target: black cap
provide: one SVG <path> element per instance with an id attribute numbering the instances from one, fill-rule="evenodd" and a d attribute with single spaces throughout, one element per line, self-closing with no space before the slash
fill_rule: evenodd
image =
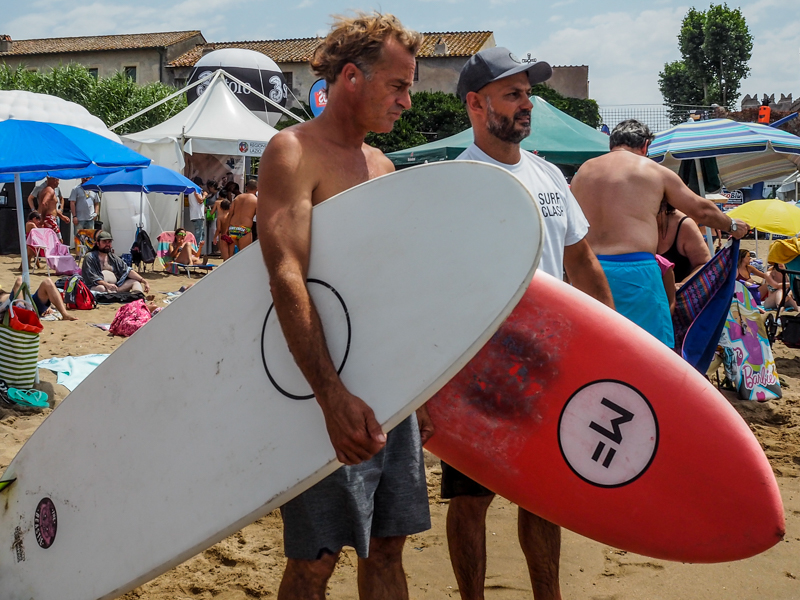
<path id="1" fill-rule="evenodd" d="M 526 71 L 531 85 L 541 83 L 549 79 L 552 74 L 552 68 L 548 63 L 541 61 L 537 62 L 523 63 L 505 47 L 496 47 L 481 51 L 471 57 L 462 68 L 457 86 L 457 94 L 464 103 L 468 92 L 476 92 L 491 82 Z"/>

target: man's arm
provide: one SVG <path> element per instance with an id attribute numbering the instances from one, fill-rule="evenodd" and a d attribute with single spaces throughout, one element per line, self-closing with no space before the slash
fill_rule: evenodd
<path id="1" fill-rule="evenodd" d="M 265 177 L 259 179 L 259 193 L 257 226 L 263 257 L 268 270 L 273 301 L 288 346 L 298 366 L 309 383 L 324 414 L 328 432 L 338 460 L 345 464 L 357 464 L 371 457 L 385 445 L 385 436 L 371 409 L 359 398 L 349 393 L 340 379 L 330 357 L 320 320 L 306 287 L 311 238 L 312 196 L 315 185 L 312 165 L 303 160 L 301 144 L 287 131 L 274 137 L 265 150 L 260 165 L 263 174 L 269 172 L 269 184 Z"/>
<path id="2" fill-rule="evenodd" d="M 665 167 L 653 163 L 653 166 L 658 168 L 663 178 L 666 199 L 672 206 L 693 218 L 697 223 L 731 233 L 736 239 L 742 239 L 750 227 L 743 221 L 736 218 L 737 230 L 731 231 L 733 219 L 721 212 L 712 201 L 694 194 L 683 182 L 678 175 Z"/>
<path id="3" fill-rule="evenodd" d="M 605 275 L 594 253 L 585 238 L 574 244 L 564 248 L 564 263 L 567 274 L 574 287 L 593 297 L 599 301 L 613 309 L 614 305 L 613 298 Z"/>
<path id="4" fill-rule="evenodd" d="M 74 224 L 77 225 L 78 222 L 76 209 L 77 191 L 77 187 L 72 190 L 69 199 L 70 209 L 73 219 L 72 219 Z"/>
<path id="5" fill-rule="evenodd" d="M 27 201 L 31 212 L 35 210 L 35 205 L 34 200 L 35 202 L 35 197 L 33 193 L 32 193 L 28 196 Z"/>

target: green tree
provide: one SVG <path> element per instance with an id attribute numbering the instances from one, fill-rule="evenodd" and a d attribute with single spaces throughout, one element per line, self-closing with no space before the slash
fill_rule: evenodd
<path id="1" fill-rule="evenodd" d="M 564 96 L 554 89 L 544 84 L 538 84 L 532 87 L 532 94 L 540 97 L 558 109 L 578 120 L 594 128 L 598 128 L 602 121 L 599 111 L 599 107 L 596 101 L 592 99 L 585 99 L 573 98 Z"/>
<path id="2" fill-rule="evenodd" d="M 52 95 L 79 104 L 110 126 L 142 110 L 175 92 L 174 88 L 158 82 L 139 85 L 122 73 L 116 73 L 109 77 L 96 79 L 81 65 L 71 63 L 60 65 L 48 71 L 28 71 L 23 65 L 13 68 L 5 64 L 0 64 L 0 90 L 20 90 Z M 143 130 L 164 121 L 186 107 L 185 95 L 181 95 L 116 129 L 114 133 L 123 134 Z"/>
<path id="3" fill-rule="evenodd" d="M 714 102 L 730 109 L 740 95 L 741 80 L 751 72 L 748 66 L 753 44 L 753 39 L 741 10 L 728 8 L 727 4 L 711 5 L 707 11 L 699 11 L 694 8 L 690 9 L 684 18 L 678 38 L 682 60 L 665 64 L 664 69 L 659 75 L 659 88 L 666 103 L 676 105 L 700 105 L 707 106 Z M 683 120 L 686 112 L 676 108 L 671 116 L 673 123 Z"/>

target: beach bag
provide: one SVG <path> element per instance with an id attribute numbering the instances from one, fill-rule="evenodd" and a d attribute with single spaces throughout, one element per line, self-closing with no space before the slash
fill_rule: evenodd
<path id="1" fill-rule="evenodd" d="M 31 309 L 20 306 L 17 297 L 21 295 L 33 305 L 33 301 L 27 284 L 23 283 L 20 287 L 6 310 L 0 323 L 0 379 L 4 380 L 9 387 L 28 389 L 32 387 L 35 380 L 40 340 L 38 335 L 42 330 L 42 326 L 35 308 Z"/>
<path id="2" fill-rule="evenodd" d="M 151 319 L 151 314 L 146 305 L 144 300 L 139 300 L 125 305 L 119 308 L 110 326 L 109 330 L 110 334 L 127 337 L 134 333 Z"/>
<path id="3" fill-rule="evenodd" d="M 783 315 L 780 317 L 782 329 L 781 339 L 786 346 L 793 348 L 800 348 L 800 316 L 791 316 Z"/>
<path id="4" fill-rule="evenodd" d="M 91 291 L 84 282 L 81 276 L 76 275 L 71 278 L 64 289 L 63 297 L 67 309 L 87 310 L 94 309 L 97 303 Z"/>
<path id="5" fill-rule="evenodd" d="M 148 235 L 144 230 L 140 230 L 131 248 L 131 263 L 139 267 L 141 263 L 148 264 L 153 264 L 156 258 L 156 253 Z"/>
<path id="6" fill-rule="evenodd" d="M 762 402 L 783 397 L 781 387 L 763 319 L 748 290 L 742 283 L 737 281 L 734 295 L 725 325 L 719 343 L 722 350 L 723 365 L 727 376 L 734 386 L 740 398 L 744 400 L 757 400 Z"/>

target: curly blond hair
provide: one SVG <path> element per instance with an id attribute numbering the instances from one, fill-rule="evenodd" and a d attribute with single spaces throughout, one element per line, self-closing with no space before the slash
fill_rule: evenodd
<path id="1" fill-rule="evenodd" d="M 394 15 L 375 12 L 370 14 L 360 12 L 354 17 L 335 16 L 331 31 L 320 43 L 314 51 L 310 64 L 315 74 L 323 78 L 329 83 L 334 83 L 342 70 L 347 63 L 353 63 L 369 77 L 371 76 L 371 67 L 379 60 L 382 47 L 388 38 L 393 38 L 411 53 L 416 55 L 424 37 L 418 32 L 405 28 Z"/>

